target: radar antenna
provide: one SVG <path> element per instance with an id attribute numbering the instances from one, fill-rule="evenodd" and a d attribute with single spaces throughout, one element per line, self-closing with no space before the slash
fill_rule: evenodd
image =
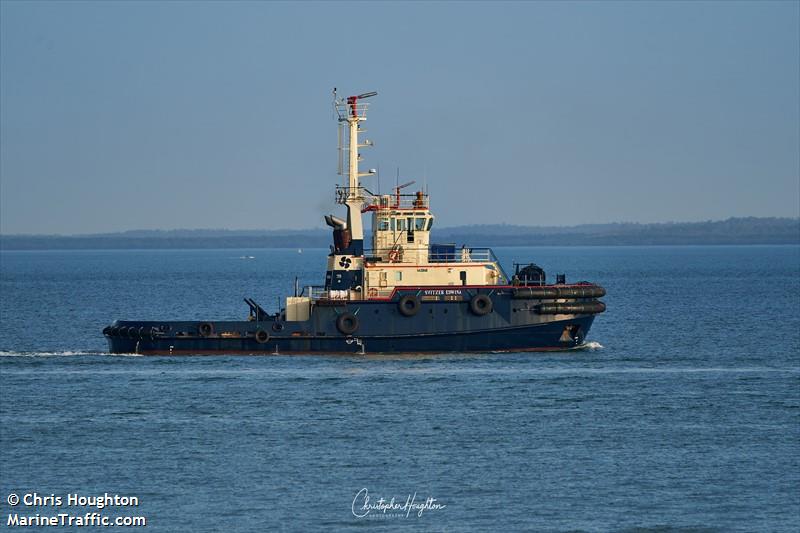
<path id="1" fill-rule="evenodd" d="M 413 180 L 408 182 L 401 185 L 397 185 L 395 188 L 396 204 L 398 207 L 400 204 L 400 190 L 414 184 L 416 180 Z"/>

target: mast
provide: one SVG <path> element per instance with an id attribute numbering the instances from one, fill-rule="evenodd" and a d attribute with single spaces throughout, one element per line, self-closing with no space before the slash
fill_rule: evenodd
<path id="1" fill-rule="evenodd" d="M 359 144 L 358 136 L 361 130 L 360 123 L 366 120 L 367 104 L 358 101 L 377 95 L 375 91 L 339 99 L 334 99 L 334 104 L 338 113 L 338 119 L 341 124 L 347 123 L 348 132 L 347 149 L 348 154 L 347 177 L 347 187 L 337 187 L 337 201 L 347 206 L 347 225 L 353 245 L 353 255 L 360 255 L 363 251 L 363 240 L 364 236 L 361 212 L 364 201 L 363 191 L 359 181 L 360 177 L 374 174 L 376 171 L 372 169 L 364 173 L 359 172 L 359 164 L 360 156 L 358 150 L 362 147 L 372 146 L 372 142 L 366 140 L 364 144 Z M 341 144 L 341 134 L 340 136 L 340 174 L 343 170 L 341 163 L 342 156 L 345 148 Z"/>

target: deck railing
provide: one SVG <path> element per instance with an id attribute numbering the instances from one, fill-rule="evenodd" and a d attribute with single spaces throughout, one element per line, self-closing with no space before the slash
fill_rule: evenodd
<path id="1" fill-rule="evenodd" d="M 414 194 L 397 194 L 379 195 L 362 186 L 355 188 L 345 185 L 335 185 L 335 201 L 339 204 L 343 204 L 352 196 L 364 200 L 366 202 L 361 212 L 373 211 L 392 210 L 427 210 L 430 206 L 430 200 L 429 195 L 425 194 L 420 195 Z M 372 172 L 367 172 L 360 175 L 368 175 Z"/>
<path id="2" fill-rule="evenodd" d="M 343 101 L 341 103 L 337 103 L 335 107 L 340 121 L 344 121 L 354 116 L 366 117 L 367 112 L 370 104 L 366 103 L 358 102 L 354 105 Z"/>
<path id="3" fill-rule="evenodd" d="M 437 249 L 430 247 L 428 254 L 428 261 L 436 263 L 488 263 L 493 262 L 500 263 L 491 248 L 475 248 Z M 364 254 L 367 259 L 372 258 L 388 256 L 400 249 L 396 247 L 394 248 L 372 249 L 365 249 Z M 408 252 L 415 252 L 413 245 L 409 245 Z"/>

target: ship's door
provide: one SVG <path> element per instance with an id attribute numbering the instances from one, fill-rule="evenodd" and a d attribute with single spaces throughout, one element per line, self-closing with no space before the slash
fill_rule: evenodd
<path id="1" fill-rule="evenodd" d="M 377 288 L 379 285 L 379 272 L 370 270 L 371 271 L 367 271 L 367 284 L 368 288 Z"/>
<path id="2" fill-rule="evenodd" d="M 388 286 L 388 274 L 385 270 L 380 272 L 379 285 L 380 287 L 384 288 Z"/>

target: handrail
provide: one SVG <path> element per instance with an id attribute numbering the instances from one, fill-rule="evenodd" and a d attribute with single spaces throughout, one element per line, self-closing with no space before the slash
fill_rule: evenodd
<path id="1" fill-rule="evenodd" d="M 419 196 L 416 194 L 400 194 L 383 195 L 377 194 L 362 186 L 354 188 L 347 185 L 335 185 L 335 199 L 337 203 L 342 204 L 355 192 L 356 197 L 368 200 L 361 212 L 372 211 L 426 209 L 430 209 L 430 198 L 428 194 L 423 194 Z M 384 199 L 389 201 L 384 204 Z"/>
<path id="2" fill-rule="evenodd" d="M 307 296 L 312 300 L 327 299 L 329 290 L 326 290 L 324 286 L 308 286 L 303 289 L 301 296 Z"/>
<path id="3" fill-rule="evenodd" d="M 336 103 L 336 110 L 338 115 L 339 121 L 345 121 L 354 116 L 361 117 L 365 117 L 370 104 L 358 102 L 354 104 L 348 103 L 344 102 Z"/>
<path id="4" fill-rule="evenodd" d="M 491 248 L 485 247 L 467 247 L 465 246 L 459 249 L 455 249 L 452 253 L 439 250 L 435 252 L 435 259 L 431 258 L 434 254 L 429 246 L 429 258 L 430 262 L 441 263 L 495 263 L 499 265 L 499 261 Z M 365 257 L 375 257 L 387 255 L 397 248 L 379 248 L 377 249 L 365 249 L 364 252 Z M 409 246 L 409 249 L 414 249 L 414 246 Z"/>
<path id="5" fill-rule="evenodd" d="M 430 198 L 428 194 L 423 194 L 419 195 L 415 194 L 401 194 L 379 195 L 373 194 L 373 201 L 366 208 L 366 210 L 374 210 L 378 211 L 402 209 L 402 210 L 425 209 L 429 209 L 430 205 Z"/>

